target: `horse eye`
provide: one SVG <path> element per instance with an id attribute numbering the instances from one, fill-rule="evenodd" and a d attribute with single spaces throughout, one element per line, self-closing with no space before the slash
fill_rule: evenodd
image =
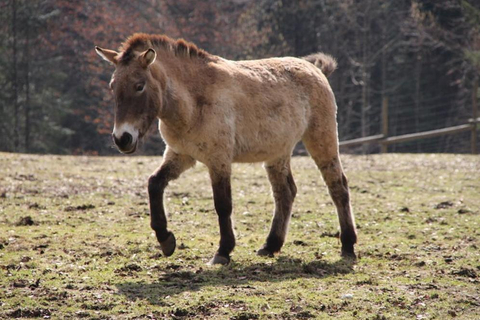
<path id="1" fill-rule="evenodd" d="M 136 87 L 136 91 L 138 92 L 143 91 L 144 87 L 145 84 L 141 83 L 142 84 L 137 84 Z"/>

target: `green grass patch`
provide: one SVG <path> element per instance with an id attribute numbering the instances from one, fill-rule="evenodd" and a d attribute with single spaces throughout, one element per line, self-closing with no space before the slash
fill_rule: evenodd
<path id="1" fill-rule="evenodd" d="M 292 159 L 292 167 L 298 190 L 287 240 L 282 252 L 274 258 L 257 257 L 255 253 L 267 236 L 273 209 L 273 202 L 266 174 L 260 164 L 234 164 L 232 183 L 237 244 L 229 266 L 206 266 L 218 246 L 219 234 L 207 170 L 201 163 L 170 184 L 165 195 L 170 227 L 177 239 L 177 251 L 169 258 L 163 257 L 149 224 L 147 178 L 161 162 L 160 157 L 98 157 L 40 156 L 0 153 L 0 318 L 86 318 L 181 319 L 200 318 L 223 319 L 296 319 L 302 318 L 377 319 L 480 319 L 479 283 L 480 279 L 480 157 L 465 155 L 403 155 L 343 156 L 342 160 L 351 186 L 351 197 L 359 234 L 357 263 L 341 260 L 336 212 L 319 173 L 310 157 L 301 157 Z"/>

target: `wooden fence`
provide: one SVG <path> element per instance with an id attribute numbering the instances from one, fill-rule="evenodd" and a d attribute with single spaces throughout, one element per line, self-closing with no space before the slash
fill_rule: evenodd
<path id="1" fill-rule="evenodd" d="M 472 118 L 468 120 L 468 123 L 460 125 L 439 129 L 396 136 L 388 136 L 388 100 L 386 97 L 382 103 L 382 133 L 380 134 L 340 142 L 340 147 L 348 147 L 372 143 L 379 143 L 381 147 L 381 153 L 388 153 L 388 145 L 397 143 L 430 138 L 444 135 L 455 134 L 467 131 L 471 131 L 471 154 L 477 154 L 477 123 L 480 123 L 480 117 L 478 117 L 477 92 L 478 90 L 478 81 L 475 80 L 472 97 Z"/>

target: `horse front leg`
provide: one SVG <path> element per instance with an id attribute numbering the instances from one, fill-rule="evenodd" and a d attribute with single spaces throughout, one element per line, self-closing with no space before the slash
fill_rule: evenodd
<path id="1" fill-rule="evenodd" d="M 167 229 L 167 221 L 163 201 L 163 197 L 164 191 L 170 181 L 178 178 L 180 174 L 190 168 L 195 164 L 195 160 L 188 156 L 178 154 L 167 148 L 164 154 L 164 159 L 162 164 L 150 177 L 148 181 L 148 188 L 150 207 L 151 227 L 155 232 L 163 253 L 166 257 L 172 255 L 175 250 L 176 244 L 174 234 Z"/>
<path id="2" fill-rule="evenodd" d="M 210 169 L 210 174 L 212 185 L 215 209 L 217 213 L 220 230 L 220 239 L 219 248 L 214 256 L 210 261 L 209 264 L 220 264 L 227 265 L 230 261 L 230 254 L 233 250 L 235 246 L 235 236 L 233 230 L 233 226 L 231 218 L 232 210 L 232 202 L 230 176 L 230 164 L 227 171 L 224 166 L 222 170 Z"/>

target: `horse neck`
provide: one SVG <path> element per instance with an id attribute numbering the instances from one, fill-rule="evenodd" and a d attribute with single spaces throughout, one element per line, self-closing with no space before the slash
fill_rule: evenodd
<path id="1" fill-rule="evenodd" d="M 198 111 L 197 104 L 199 97 L 204 96 L 204 92 L 211 83 L 211 80 L 206 75 L 212 72 L 204 61 L 201 61 L 195 58 L 178 57 L 170 55 L 165 57 L 160 57 L 162 72 L 165 78 L 165 87 L 163 91 L 163 106 L 159 116 L 160 120 L 173 129 L 177 131 L 183 131 L 190 127 L 196 116 Z"/>

